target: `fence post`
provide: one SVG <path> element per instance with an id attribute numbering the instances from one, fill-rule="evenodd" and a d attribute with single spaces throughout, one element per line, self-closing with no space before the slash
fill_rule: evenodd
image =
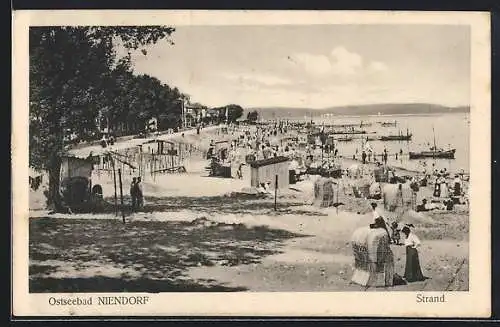
<path id="1" fill-rule="evenodd" d="M 339 200 L 338 201 L 339 191 L 339 183 L 337 183 L 337 187 L 336 202 L 336 212 L 338 215 Z"/>
<path id="2" fill-rule="evenodd" d="M 121 210 L 123 223 L 125 223 L 124 205 L 123 198 L 123 189 L 122 184 L 121 169 L 118 169 L 119 181 L 120 192 L 121 206 Z"/>
<path id="3" fill-rule="evenodd" d="M 111 160 L 113 160 L 113 164 L 112 166 L 113 170 L 113 174 L 114 190 L 114 200 L 115 212 L 115 216 L 119 215 L 118 214 L 117 193 L 116 173 L 114 161 L 114 159 Z"/>
<path id="4" fill-rule="evenodd" d="M 278 175 L 276 175 L 275 178 L 275 193 L 274 210 L 277 211 L 277 198 L 278 182 Z"/>

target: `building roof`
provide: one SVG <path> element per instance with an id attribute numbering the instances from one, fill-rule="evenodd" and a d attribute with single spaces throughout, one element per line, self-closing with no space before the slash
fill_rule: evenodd
<path id="1" fill-rule="evenodd" d="M 277 156 L 279 157 L 275 157 L 266 159 L 258 160 L 249 163 L 252 168 L 257 168 L 273 164 L 275 164 L 289 161 L 289 158 L 282 156 Z"/>

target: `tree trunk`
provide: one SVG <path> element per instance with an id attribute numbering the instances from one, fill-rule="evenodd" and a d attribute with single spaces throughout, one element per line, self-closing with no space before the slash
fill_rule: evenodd
<path id="1" fill-rule="evenodd" d="M 49 180 L 49 188 L 47 196 L 47 207 L 52 210 L 58 212 L 62 211 L 63 207 L 61 199 L 60 190 L 60 177 L 61 159 L 58 157 L 52 159 L 50 164 L 48 168 Z"/>

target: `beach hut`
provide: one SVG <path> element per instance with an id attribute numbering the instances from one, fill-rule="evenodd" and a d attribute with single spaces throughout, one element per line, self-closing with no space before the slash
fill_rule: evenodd
<path id="1" fill-rule="evenodd" d="M 381 167 L 376 167 L 373 172 L 374 172 L 374 177 L 376 182 L 388 182 L 388 170 L 383 166 L 379 166 Z"/>
<path id="2" fill-rule="evenodd" d="M 315 181 L 314 186 L 314 205 L 321 207 L 328 207 L 332 206 L 335 202 L 334 189 L 334 183 L 333 179 L 320 177 Z"/>
<path id="3" fill-rule="evenodd" d="M 369 198 L 372 199 L 381 199 L 382 189 L 381 185 L 379 182 L 375 182 L 371 184 L 369 188 Z"/>
<path id="4" fill-rule="evenodd" d="M 71 156 L 67 156 L 62 158 L 61 168 L 60 175 L 61 179 L 77 177 L 81 177 L 90 178 L 92 173 L 93 165 L 93 160 L 81 158 Z"/>
<path id="5" fill-rule="evenodd" d="M 251 187 L 258 187 L 262 183 L 269 183 L 273 189 L 275 185 L 276 175 L 278 178 L 278 189 L 284 189 L 289 187 L 289 167 L 288 158 L 283 156 L 276 157 L 254 161 L 250 163 L 251 171 Z"/>
<path id="6" fill-rule="evenodd" d="M 389 212 L 395 212 L 402 213 L 407 210 L 412 209 L 415 203 L 415 192 L 411 188 L 409 183 L 401 183 L 397 184 L 387 184 L 383 185 L 382 190 L 382 196 L 384 205 L 384 209 Z"/>
<path id="7" fill-rule="evenodd" d="M 90 196 L 91 178 L 93 167 L 93 160 L 69 156 L 64 156 L 62 160 L 60 172 L 60 182 L 62 198 L 65 204 L 72 208 L 81 208 L 85 206 L 88 201 Z"/>
<path id="8" fill-rule="evenodd" d="M 354 272 L 351 280 L 353 283 L 367 287 L 386 287 L 394 285 L 394 256 L 389 244 L 389 236 L 385 230 L 380 228 L 373 229 L 369 227 L 361 227 L 354 232 L 351 238 L 351 242 L 354 256 Z"/>
<path id="9" fill-rule="evenodd" d="M 321 144 L 320 135 L 320 133 L 316 132 L 315 132 L 307 135 L 307 143 L 311 145 L 316 145 Z"/>
<path id="10" fill-rule="evenodd" d="M 355 180 L 352 185 L 353 189 L 353 194 L 354 194 L 356 198 L 368 198 L 370 195 L 370 190 L 371 184 L 372 184 L 370 180 L 363 178 L 364 179 Z"/>

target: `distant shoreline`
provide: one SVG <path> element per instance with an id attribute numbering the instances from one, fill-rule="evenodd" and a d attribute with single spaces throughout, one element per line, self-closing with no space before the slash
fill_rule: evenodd
<path id="1" fill-rule="evenodd" d="M 269 118 L 274 116 L 279 117 L 283 116 L 292 117 L 307 117 L 312 118 L 324 115 L 345 116 L 390 116 L 399 115 L 403 116 L 410 115 L 426 115 L 443 114 L 470 113 L 470 106 L 464 106 L 450 107 L 441 105 L 420 103 L 409 103 L 405 104 L 382 104 L 341 106 L 326 108 L 319 108 L 315 109 L 309 108 L 277 107 L 261 107 L 247 108 L 246 112 L 257 111 L 261 117 Z"/>
<path id="2" fill-rule="evenodd" d="M 372 118 L 377 117 L 420 117 L 440 115 L 456 115 L 460 114 L 463 115 L 470 114 L 470 112 L 440 112 L 436 113 L 423 113 L 401 114 L 383 114 L 379 115 L 375 114 L 361 114 L 357 115 L 337 114 L 332 114 L 331 120 L 339 117 L 346 118 L 361 118 L 368 117 Z M 288 118 L 288 120 L 306 120 L 302 117 L 297 116 L 295 117 Z M 317 119 L 321 119 L 321 116 L 313 116 L 312 118 L 313 120 Z M 288 115 L 285 115 L 281 117 L 275 116 L 278 118 L 288 117 Z M 271 120 L 273 119 L 267 118 L 264 120 Z M 326 117 L 322 119 L 331 119 Z M 311 120 L 309 116 L 307 120 Z"/>

